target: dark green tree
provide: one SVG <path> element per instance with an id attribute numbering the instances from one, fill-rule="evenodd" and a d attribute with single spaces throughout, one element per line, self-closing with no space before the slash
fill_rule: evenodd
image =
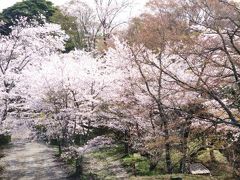
<path id="1" fill-rule="evenodd" d="M 3 10 L 1 14 L 0 15 L 0 21 L 4 21 L 4 25 L 0 26 L 0 33 L 3 34 L 9 34 L 11 31 L 10 26 L 11 26 L 17 23 L 17 20 L 21 17 L 26 17 L 28 22 L 34 19 L 40 24 L 44 23 L 42 16 L 46 18 L 46 21 L 50 21 L 50 18 L 57 9 L 58 8 L 54 7 L 52 2 L 44 0 L 23 0 L 25 1 L 19 2 L 8 8 Z"/>
<path id="2" fill-rule="evenodd" d="M 69 40 L 67 41 L 65 47 L 67 53 L 75 48 L 78 49 L 80 49 L 86 48 L 86 43 L 83 31 L 79 30 L 78 25 L 76 21 L 76 17 L 74 17 L 66 15 L 59 10 L 56 10 L 52 17 L 50 19 L 51 22 L 61 25 L 61 27 L 69 36 Z"/>

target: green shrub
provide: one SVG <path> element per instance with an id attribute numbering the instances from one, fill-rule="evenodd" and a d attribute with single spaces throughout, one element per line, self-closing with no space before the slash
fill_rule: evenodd
<path id="1" fill-rule="evenodd" d="M 139 176 L 145 175 L 149 175 L 153 173 L 149 171 L 149 163 L 148 159 L 144 157 L 137 153 L 130 155 L 124 158 L 123 159 L 122 161 L 124 166 L 128 167 L 133 174 L 136 175 L 141 175 Z"/>
<path id="2" fill-rule="evenodd" d="M 43 133 L 44 133 L 48 130 L 47 129 L 44 125 L 35 125 L 36 132 L 37 131 Z"/>
<path id="3" fill-rule="evenodd" d="M 0 134 L 0 146 L 3 145 L 5 145 L 11 142 L 11 136 L 10 135 Z"/>
<path id="4" fill-rule="evenodd" d="M 55 146 L 59 145 L 59 143 L 57 139 L 50 139 L 50 145 L 57 145 Z"/>

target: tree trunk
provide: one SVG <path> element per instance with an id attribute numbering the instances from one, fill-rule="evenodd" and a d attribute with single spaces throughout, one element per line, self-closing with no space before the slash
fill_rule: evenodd
<path id="1" fill-rule="evenodd" d="M 150 162 L 149 171 L 151 172 L 155 170 L 158 164 L 158 160 L 157 162 L 153 161 L 155 162 Z"/>
<path id="2" fill-rule="evenodd" d="M 211 148 L 209 154 L 210 154 L 210 158 L 212 162 L 216 162 L 216 158 L 214 153 L 214 149 Z"/>
<path id="3" fill-rule="evenodd" d="M 60 157 L 62 153 L 61 140 L 58 140 L 58 151 Z"/>
<path id="4" fill-rule="evenodd" d="M 165 144 L 166 158 L 165 156 L 167 168 L 167 171 L 170 175 L 172 172 L 172 166 L 171 155 L 170 150 L 171 152 L 171 148 L 169 143 L 167 143 Z"/>
<path id="5" fill-rule="evenodd" d="M 186 122 L 182 129 L 182 149 L 183 157 L 180 163 L 180 172 L 183 173 L 187 173 L 189 167 L 188 166 L 188 154 L 187 156 L 188 150 L 188 139 L 190 131 L 190 129 L 191 121 L 190 123 L 187 119 Z"/>
<path id="6" fill-rule="evenodd" d="M 171 152 L 171 146 L 169 140 L 169 134 L 168 125 L 167 121 L 164 121 L 163 126 L 164 126 L 165 142 L 165 158 L 167 169 L 167 171 L 170 175 L 172 172 L 172 167 Z"/>
<path id="7" fill-rule="evenodd" d="M 83 163 L 82 165 L 83 161 L 83 156 L 81 156 L 77 158 L 76 161 L 76 166 L 75 164 L 76 170 L 75 171 L 77 172 L 75 172 L 76 176 L 81 176 L 83 173 Z"/>
<path id="8" fill-rule="evenodd" d="M 6 120 L 8 111 L 9 99 L 8 95 L 4 100 L 4 108 L 2 112 L 0 126 L 2 123 L 2 122 Z M 13 82 L 9 84 L 10 83 L 6 83 L 8 82 L 4 80 L 5 93 L 9 94 L 11 90 L 14 86 L 14 83 Z"/>
<path id="9" fill-rule="evenodd" d="M 8 99 L 4 99 L 4 107 L 2 111 L 1 120 L 0 124 L 4 121 L 5 121 L 7 117 L 8 107 Z"/>
<path id="10" fill-rule="evenodd" d="M 125 155 L 128 155 L 129 153 L 129 137 L 128 133 L 129 135 L 128 130 L 125 130 L 125 134 L 124 132 L 125 136 L 124 141 L 124 149 Z"/>
<path id="11" fill-rule="evenodd" d="M 187 148 L 184 143 L 183 145 L 182 143 L 182 151 L 183 155 L 182 159 L 180 163 L 180 173 L 187 173 L 187 168 L 188 170 L 187 163 Z"/>
<path id="12" fill-rule="evenodd" d="M 136 162 L 132 162 L 132 174 L 135 176 L 137 176 L 136 166 Z"/>

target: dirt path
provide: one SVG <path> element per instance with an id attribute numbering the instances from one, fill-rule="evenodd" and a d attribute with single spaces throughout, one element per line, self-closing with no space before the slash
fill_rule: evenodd
<path id="1" fill-rule="evenodd" d="M 44 144 L 38 143 L 31 140 L 30 136 L 31 132 L 27 127 L 26 123 L 21 123 L 20 127 L 14 132 L 13 137 L 13 141 L 9 146 L 2 150 L 4 157 L 0 159 L 0 164 L 3 168 L 2 176 L 0 174 L 0 179 L 7 180 L 57 180 L 66 179 L 67 174 L 64 170 L 63 164 L 57 161 L 58 160 L 54 157 L 55 151 L 54 149 Z"/>

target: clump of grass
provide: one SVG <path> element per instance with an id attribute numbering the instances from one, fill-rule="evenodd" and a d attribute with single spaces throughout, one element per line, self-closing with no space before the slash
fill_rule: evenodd
<path id="1" fill-rule="evenodd" d="M 207 150 L 203 152 L 203 153 L 199 155 L 197 159 L 204 163 L 206 163 L 211 162 L 210 151 L 210 149 L 207 149 Z M 227 163 L 227 160 L 225 156 L 218 150 L 214 150 L 214 154 L 216 159 L 216 162 L 221 163 Z"/>
<path id="2" fill-rule="evenodd" d="M 109 148 L 104 148 L 100 149 L 97 151 L 91 153 L 91 155 L 92 155 L 96 158 L 101 159 L 105 159 L 110 157 L 119 159 L 124 155 L 123 152 L 123 146 L 117 145 L 119 146 L 115 145 L 117 146 Z"/>
<path id="3" fill-rule="evenodd" d="M 232 173 L 231 170 L 229 163 L 224 155 L 218 150 L 214 150 L 215 161 L 214 162 L 211 160 L 210 153 L 210 149 L 208 149 L 205 151 L 197 157 L 197 160 L 201 162 L 208 167 L 211 172 L 212 175 L 216 177 L 218 177 L 218 179 L 229 178 L 229 175 L 230 177 Z"/>
<path id="4" fill-rule="evenodd" d="M 150 165 L 149 164 L 149 160 L 146 158 L 137 153 L 133 153 L 135 154 L 129 155 L 127 156 L 122 159 L 122 162 L 125 167 L 127 167 L 128 171 L 134 175 L 143 176 L 149 176 L 154 174 L 154 172 L 150 172 L 149 169 Z"/>

